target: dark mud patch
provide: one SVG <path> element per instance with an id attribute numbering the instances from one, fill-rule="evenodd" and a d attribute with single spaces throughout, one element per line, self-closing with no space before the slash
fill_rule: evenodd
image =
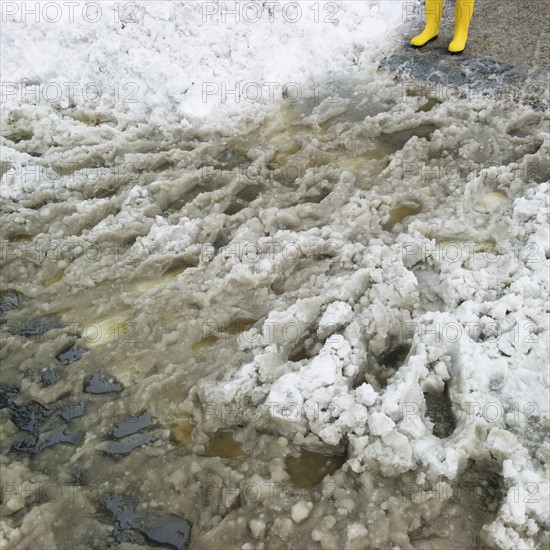
<path id="1" fill-rule="evenodd" d="M 415 548 L 449 548 L 449 541 L 453 541 L 453 548 L 470 548 L 483 549 L 487 548 L 483 539 L 483 526 L 494 520 L 504 497 L 504 484 L 502 476 L 498 473 L 475 462 L 471 461 L 464 473 L 456 480 L 446 485 L 444 489 L 438 489 L 434 486 L 428 486 L 420 488 L 427 493 L 432 493 L 443 502 L 441 514 L 433 520 L 422 520 L 421 526 L 408 533 L 410 540 Z"/>
<path id="2" fill-rule="evenodd" d="M 387 386 L 390 378 L 394 375 L 401 366 L 405 364 L 407 357 L 411 349 L 409 345 L 403 343 L 390 348 L 381 355 L 373 358 L 368 361 L 365 379 L 371 383 L 375 381 L 379 386 L 383 388 Z M 364 380 L 358 380 L 358 385 L 362 384 Z"/>
<path id="3" fill-rule="evenodd" d="M 449 437 L 454 431 L 456 427 L 456 421 L 452 409 L 452 405 L 447 387 L 442 393 L 428 392 L 424 392 L 424 397 L 426 405 L 426 415 L 433 423 L 433 434 L 438 438 L 443 439 Z"/>
<path id="4" fill-rule="evenodd" d="M 124 388 L 121 383 L 105 374 L 101 373 L 94 373 L 84 384 L 84 391 L 91 394 L 120 393 Z"/>
<path id="5" fill-rule="evenodd" d="M 16 310 L 21 308 L 22 302 L 22 295 L 15 291 L 9 290 L 0 293 L 0 317 L 4 317 L 11 311 Z"/>
<path id="6" fill-rule="evenodd" d="M 71 345 L 63 349 L 56 357 L 57 360 L 64 365 L 70 364 L 79 360 L 87 350 L 85 348 L 81 347 L 76 344 L 71 344 Z"/>
<path id="7" fill-rule="evenodd" d="M 190 544 L 191 524 L 184 519 L 174 515 L 160 515 L 136 511 L 137 506 L 133 499 L 123 496 L 105 495 L 100 498 L 99 505 L 109 523 L 113 524 L 112 538 L 115 545 L 130 543 L 147 546 L 176 548 L 174 549 L 181 550 Z"/>
<path id="8" fill-rule="evenodd" d="M 138 434 L 134 434 L 119 440 L 111 442 L 105 447 L 104 451 L 106 454 L 114 456 L 127 455 L 138 448 L 146 445 L 161 438 L 161 434 L 157 432 L 156 433 Z"/>
<path id="9" fill-rule="evenodd" d="M 78 446 L 82 440 L 82 433 L 73 430 L 69 430 L 58 414 L 59 410 L 57 406 L 47 407 L 36 401 L 31 401 L 27 403 L 18 403 L 19 393 L 15 388 L 2 388 L 0 392 L 0 408 L 9 415 L 10 419 L 18 429 L 26 434 L 12 444 L 10 450 L 14 452 L 35 455 L 50 447 L 62 443 L 67 443 Z"/>

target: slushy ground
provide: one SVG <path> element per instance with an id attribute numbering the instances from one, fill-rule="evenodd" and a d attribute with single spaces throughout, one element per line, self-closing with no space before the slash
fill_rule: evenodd
<path id="1" fill-rule="evenodd" d="M 281 97 L 269 109 L 243 110 L 242 118 L 205 123 L 159 120 L 163 101 L 148 97 L 150 112 L 122 112 L 111 106 L 10 106 L 2 128 L 3 175 L 1 428 L 2 432 L 0 525 L 3 547 L 16 549 L 155 548 L 295 548 L 540 549 L 548 547 L 548 387 L 548 122 L 544 95 L 517 77 L 528 73 L 538 80 L 542 67 L 534 55 L 496 48 L 483 38 L 475 18 L 468 50 L 462 57 L 444 56 L 445 34 L 425 51 L 408 49 L 404 37 L 362 71 L 334 70 L 326 76 L 331 97 L 307 97 L 295 103 Z M 509 78 L 519 87 L 515 95 L 492 93 Z M 38 164 L 48 172 L 23 181 Z M 168 81 L 160 99 L 177 94 Z M 151 9 L 166 30 L 171 20 Z M 98 57 L 110 47 L 107 41 L 96 47 Z M 410 37 L 410 29 L 398 27 L 395 34 Z"/>

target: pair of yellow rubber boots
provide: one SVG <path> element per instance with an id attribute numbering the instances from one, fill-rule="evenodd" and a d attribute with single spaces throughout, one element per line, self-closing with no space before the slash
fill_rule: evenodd
<path id="1" fill-rule="evenodd" d="M 454 53 L 460 53 L 465 49 L 471 17 L 472 17 L 475 0 L 456 0 L 455 15 L 455 30 L 453 39 L 448 47 L 449 52 Z M 424 31 L 411 40 L 411 45 L 419 47 L 436 38 L 439 33 L 439 29 L 443 8 L 443 0 L 426 0 L 426 25 Z"/>

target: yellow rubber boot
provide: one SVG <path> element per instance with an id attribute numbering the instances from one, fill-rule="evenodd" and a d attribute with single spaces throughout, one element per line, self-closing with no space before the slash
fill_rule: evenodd
<path id="1" fill-rule="evenodd" d="M 439 33 L 439 29 L 443 8 L 443 0 L 426 0 L 426 23 L 425 28 L 422 33 L 414 37 L 411 41 L 411 45 L 418 47 L 425 45 L 428 42 L 436 38 Z"/>
<path id="2" fill-rule="evenodd" d="M 449 45 L 448 50 L 452 53 L 460 53 L 465 49 L 470 23 L 473 13 L 475 0 L 456 0 L 455 17 L 455 30 L 453 39 Z"/>

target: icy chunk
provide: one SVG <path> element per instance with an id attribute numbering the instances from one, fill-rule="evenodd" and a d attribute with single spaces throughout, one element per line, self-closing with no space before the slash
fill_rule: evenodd
<path id="1" fill-rule="evenodd" d="M 392 419 L 385 414 L 380 412 L 375 412 L 371 414 L 368 420 L 369 429 L 371 434 L 377 436 L 381 436 L 383 437 L 389 434 L 395 425 Z"/>
<path id="2" fill-rule="evenodd" d="M 294 505 L 291 510 L 291 514 L 292 520 L 296 523 L 300 523 L 304 521 L 308 518 L 313 506 L 311 502 L 300 501 Z"/>
<path id="3" fill-rule="evenodd" d="M 344 302 L 339 301 L 329 304 L 319 323 L 317 334 L 320 339 L 323 340 L 328 336 L 338 330 L 340 330 L 346 325 L 350 323 L 353 318 L 353 310 L 350 305 Z"/>

